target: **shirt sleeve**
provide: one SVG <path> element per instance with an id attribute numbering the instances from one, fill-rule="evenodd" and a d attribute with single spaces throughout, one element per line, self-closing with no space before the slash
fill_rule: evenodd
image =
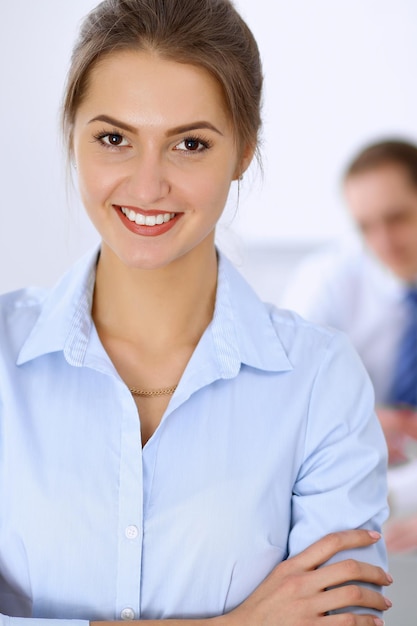
<path id="1" fill-rule="evenodd" d="M 369 379 L 361 362 L 346 336 L 341 333 L 335 333 L 328 346 L 314 382 L 310 399 L 308 424 L 305 439 L 305 450 L 304 459 L 293 491 L 293 524 L 289 539 L 289 556 L 293 556 L 325 534 L 346 529 L 363 528 L 380 531 L 388 515 L 386 470 L 387 466 L 387 452 L 382 430 L 374 412 L 374 394 Z M 387 560 L 383 539 L 372 546 L 338 554 L 332 561 L 354 558 L 386 568 Z"/>

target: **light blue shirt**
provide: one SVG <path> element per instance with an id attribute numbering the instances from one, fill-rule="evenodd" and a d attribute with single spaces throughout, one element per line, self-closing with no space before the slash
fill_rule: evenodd
<path id="1" fill-rule="evenodd" d="M 373 410 L 373 392 L 361 363 L 343 333 L 311 325 L 294 314 L 263 305 L 238 272 L 220 255 L 218 289 L 214 318 L 200 340 L 157 430 L 142 450 L 140 424 L 135 403 L 100 342 L 90 315 L 97 252 L 81 260 L 51 292 L 27 289 L 0 297 L 0 606 L 2 626 L 43 623 L 43 619 L 71 620 L 155 619 L 174 617 L 208 617 L 229 611 L 247 597 L 276 564 L 331 531 L 359 527 L 379 529 L 386 517 L 385 444 Z M 359 552 L 361 559 L 385 566 L 384 546 L 380 543 Z"/>

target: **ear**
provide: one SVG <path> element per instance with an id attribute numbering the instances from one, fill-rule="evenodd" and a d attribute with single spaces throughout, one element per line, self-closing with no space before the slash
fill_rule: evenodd
<path id="1" fill-rule="evenodd" d="M 256 146 L 247 144 L 242 151 L 236 168 L 235 173 L 233 180 L 239 180 L 247 169 L 252 161 L 255 153 Z"/>

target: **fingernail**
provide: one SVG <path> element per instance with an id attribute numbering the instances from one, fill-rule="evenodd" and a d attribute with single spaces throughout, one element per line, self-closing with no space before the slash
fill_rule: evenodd
<path id="1" fill-rule="evenodd" d="M 375 618 L 374 620 L 375 626 L 384 626 L 385 624 L 384 620 L 383 620 L 379 618 Z"/>
<path id="2" fill-rule="evenodd" d="M 390 573 L 386 573 L 386 576 L 389 583 L 392 584 L 393 582 L 393 578 Z"/>
<path id="3" fill-rule="evenodd" d="M 392 607 L 392 603 L 388 598 L 384 598 L 386 606 L 388 607 L 386 608 L 390 608 Z"/>
<path id="4" fill-rule="evenodd" d="M 381 538 L 381 534 L 376 531 L 368 531 L 368 533 L 373 539 L 377 540 Z"/>

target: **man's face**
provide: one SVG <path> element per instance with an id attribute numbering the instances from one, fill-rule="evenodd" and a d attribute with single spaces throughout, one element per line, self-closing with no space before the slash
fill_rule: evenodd
<path id="1" fill-rule="evenodd" d="M 407 171 L 401 165 L 388 163 L 364 172 L 352 175 L 345 181 L 345 193 L 348 206 L 351 214 L 371 252 L 386 266 L 401 279 L 408 281 L 417 279 L 417 186 L 413 184 Z"/>

